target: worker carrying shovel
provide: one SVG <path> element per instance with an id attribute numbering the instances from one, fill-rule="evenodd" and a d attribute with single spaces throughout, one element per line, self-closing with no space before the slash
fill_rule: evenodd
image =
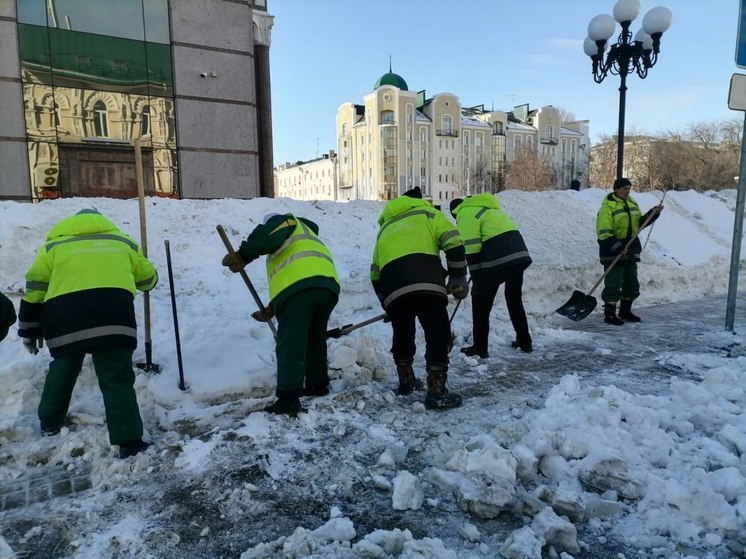
<path id="1" fill-rule="evenodd" d="M 643 215 L 637 203 L 630 195 L 632 184 L 628 178 L 617 178 L 613 186 L 613 192 L 604 197 L 597 215 L 596 230 L 599 247 L 599 259 L 605 270 L 604 287 L 601 297 L 604 302 L 604 322 L 613 325 L 621 325 L 625 322 L 640 322 L 641 318 L 631 312 L 632 303 L 640 294 L 640 288 L 637 272 L 637 264 L 640 260 L 642 247 L 638 236 L 642 228 L 653 223 L 659 216 L 663 208 L 662 204 L 656 205 Z M 617 317 L 616 306 L 620 300 L 619 312 Z"/>

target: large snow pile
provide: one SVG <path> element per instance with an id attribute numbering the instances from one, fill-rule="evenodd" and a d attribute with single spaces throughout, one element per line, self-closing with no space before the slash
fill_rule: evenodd
<path id="1" fill-rule="evenodd" d="M 132 459 L 118 460 L 106 437 L 101 398 L 91 363 L 86 360 L 70 407 L 70 425 L 57 437 L 40 438 L 36 410 L 49 355 L 28 356 L 14 330 L 0 346 L 0 474 L 3 514 L 0 556 L 101 557 L 329 557 L 464 558 L 612 557 L 624 553 L 668 557 L 729 557 L 746 546 L 746 365 L 742 337 L 712 326 L 703 297 L 723 295 L 727 288 L 736 191 L 712 193 L 670 192 L 661 219 L 641 236 L 646 247 L 640 269 L 642 295 L 636 305 L 645 321 L 609 333 L 596 314 L 576 324 L 553 313 L 577 289 L 588 291 L 601 274 L 594 231 L 595 214 L 605 191 L 591 189 L 578 192 L 503 192 L 497 197 L 524 235 L 534 261 L 525 276 L 524 297 L 536 350 L 529 356 L 508 348 L 513 335 L 501 294 L 493 311 L 489 360 L 478 361 L 452 352 L 450 384 L 465 395 L 464 407 L 440 414 L 424 411 L 421 394 L 397 399 L 390 349 L 390 325 L 378 322 L 329 342 L 332 395 L 303 402 L 309 410 L 296 419 L 253 413 L 272 401 L 276 363 L 271 331 L 247 316 L 255 308 L 242 279 L 219 266 L 225 250 L 214 228 L 222 223 L 236 246 L 267 212 L 293 212 L 315 221 L 334 256 L 343 290 L 329 327 L 359 322 L 382 312 L 367 279 L 381 202 L 301 202 L 285 199 L 190 201 L 146 200 L 148 252 L 162 279 L 150 296 L 153 356 L 162 374 L 138 374 L 136 389 L 152 449 Z M 140 238 L 137 200 L 63 199 L 34 205 L 0 201 L 0 287 L 18 306 L 26 270 L 50 227 L 61 218 L 93 205 L 136 239 Z M 180 392 L 164 240 L 170 241 L 184 370 L 189 390 Z M 656 304 L 683 302 L 702 313 L 675 323 L 645 320 Z M 457 348 L 470 342 L 470 300 L 453 317 Z M 247 266 L 248 276 L 266 303 L 266 278 L 263 259 Z M 657 203 L 662 193 L 632 193 L 644 210 Z M 418 330 L 417 371 L 421 376 L 424 342 Z M 144 316 L 140 299 L 136 306 L 142 339 Z M 144 361 L 141 344 L 135 360 Z"/>

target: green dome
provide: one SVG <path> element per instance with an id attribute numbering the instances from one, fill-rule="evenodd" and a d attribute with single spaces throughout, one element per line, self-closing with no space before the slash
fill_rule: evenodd
<path id="1" fill-rule="evenodd" d="M 399 88 L 400 90 L 407 91 L 408 87 L 406 81 L 402 77 L 397 74 L 392 72 L 388 72 L 379 78 L 374 87 L 376 89 L 384 85 L 390 85 Z"/>

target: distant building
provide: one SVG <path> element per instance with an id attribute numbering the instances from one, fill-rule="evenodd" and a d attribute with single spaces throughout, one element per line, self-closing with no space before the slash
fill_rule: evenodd
<path id="1" fill-rule="evenodd" d="M 137 193 L 133 140 L 141 137 L 145 188 L 147 194 L 180 198 L 249 198 L 273 193 L 273 170 L 269 62 L 270 32 L 274 18 L 267 13 L 266 0 L 212 0 L 208 3 L 176 0 L 118 1 L 115 17 L 110 2 L 73 2 L 57 0 L 9 0 L 0 2 L 0 104 L 3 108 L 0 120 L 0 199 L 31 200 L 75 196 L 135 197 Z"/>
<path id="2" fill-rule="evenodd" d="M 389 71 L 376 82 L 372 92 L 365 96 L 362 104 L 344 103 L 338 108 L 336 120 L 337 141 L 335 163 L 336 191 L 332 199 L 341 200 L 361 199 L 389 200 L 418 185 L 435 205 L 447 204 L 452 198 L 484 192 L 495 192 L 505 188 L 505 173 L 517 150 L 527 147 L 539 156 L 551 161 L 558 185 L 568 189 L 573 179 L 587 184 L 588 169 L 589 121 L 561 122 L 559 110 L 549 105 L 533 111 L 525 104 L 509 112 L 484 110 L 484 106 L 462 107 L 457 96 L 442 92 L 428 99 L 423 91 L 411 91 L 402 76 Z M 309 199 L 316 198 L 315 189 L 300 182 L 291 183 L 289 177 L 298 182 L 308 176 L 294 171 L 295 166 L 307 167 L 308 163 L 285 164 L 275 169 L 279 195 Z M 287 188 L 292 183 L 295 195 Z"/>
<path id="3" fill-rule="evenodd" d="M 339 190 L 337 186 L 338 160 L 333 150 L 319 158 L 306 162 L 297 162 L 293 164 L 284 164 L 277 167 L 275 173 L 275 191 L 277 196 L 293 198 L 299 200 L 338 200 Z"/>

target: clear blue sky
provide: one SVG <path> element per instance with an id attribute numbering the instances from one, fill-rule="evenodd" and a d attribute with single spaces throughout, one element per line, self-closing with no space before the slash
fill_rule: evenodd
<path id="1" fill-rule="evenodd" d="M 593 82 L 590 59 L 581 50 L 590 18 L 601 13 L 612 13 L 614 0 L 268 0 L 269 13 L 275 16 L 271 49 L 274 156 L 275 163 L 311 159 L 335 147 L 335 120 L 337 107 L 344 102 L 361 103 L 379 77 L 388 70 L 390 54 L 393 70 L 406 80 L 410 90 L 426 90 L 428 97 L 441 92 L 455 93 L 465 107 L 481 104 L 503 110 L 528 102 L 533 109 L 548 104 L 565 108 L 578 119 L 590 119 L 593 142 L 601 135 L 617 133 L 619 76 L 609 75 L 601 85 Z M 640 28 L 643 15 L 651 8 L 662 4 L 673 11 L 673 26 L 663 35 L 659 60 L 643 81 L 636 76 L 628 78 L 626 131 L 653 132 L 685 128 L 688 122 L 743 118 L 743 114 L 726 108 L 730 78 L 734 72 L 746 72 L 737 68 L 734 60 L 740 0 L 641 0 L 641 14 L 632 24 L 633 33 Z"/>

